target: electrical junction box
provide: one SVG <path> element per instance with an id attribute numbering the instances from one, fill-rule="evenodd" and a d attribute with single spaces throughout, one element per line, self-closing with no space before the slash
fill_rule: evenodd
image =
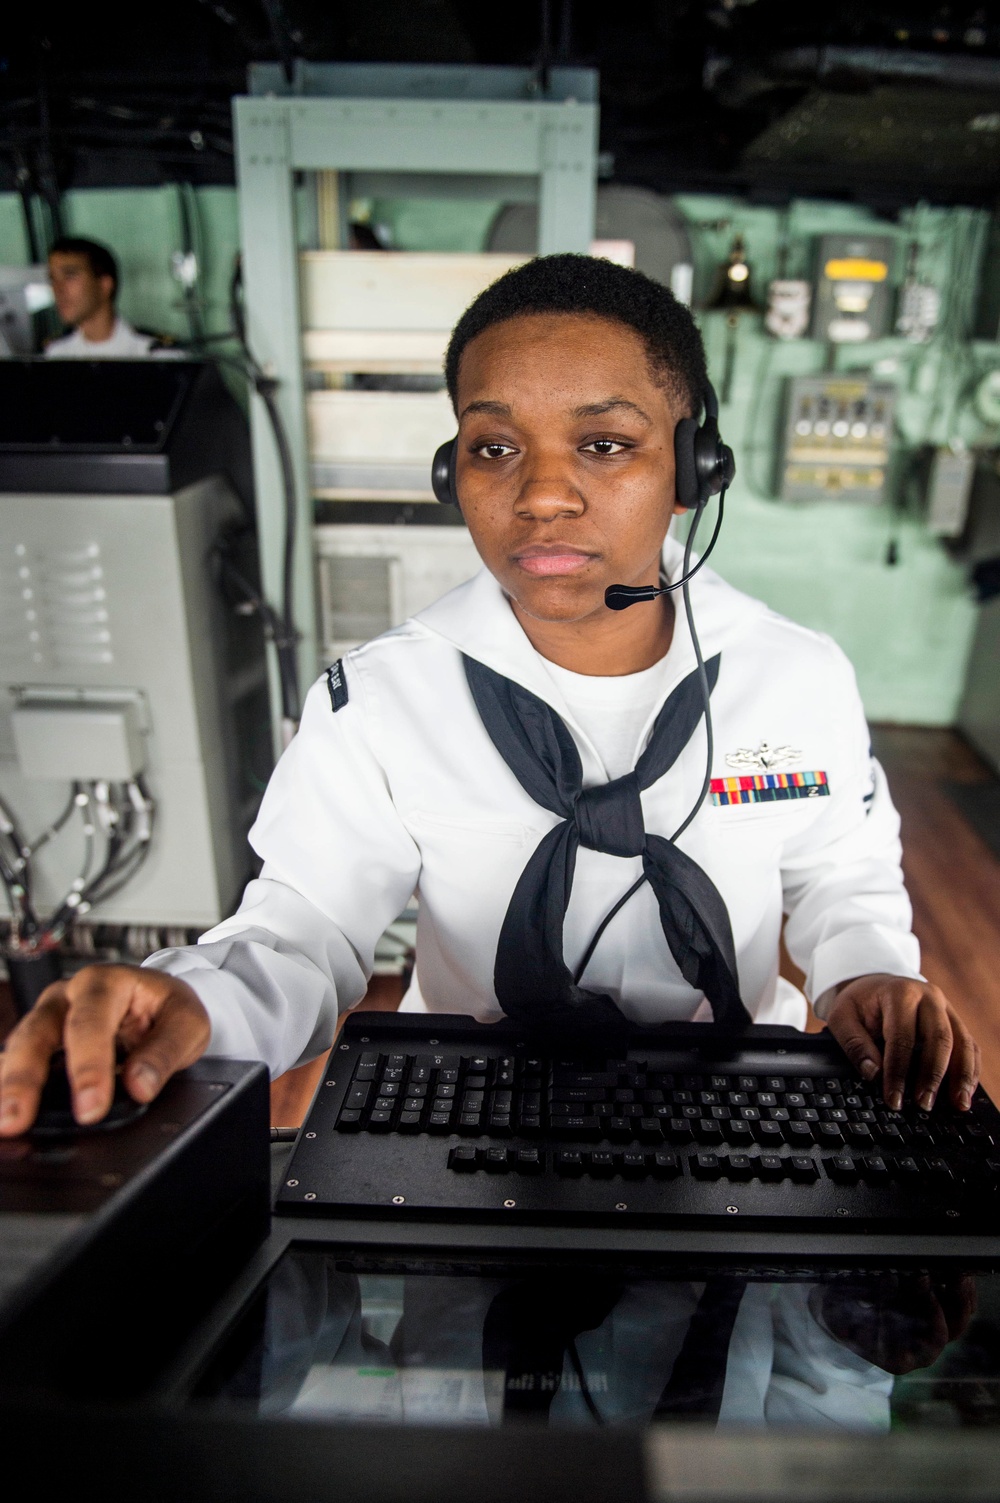
<path id="1" fill-rule="evenodd" d="M 820 238 L 814 303 L 812 337 L 835 343 L 860 343 L 883 337 L 889 330 L 891 307 L 890 274 L 894 250 L 893 239 L 881 236 L 830 235 Z"/>
<path id="2" fill-rule="evenodd" d="M 74 700 L 22 701 L 12 712 L 11 718 L 17 755 L 23 777 L 33 779 L 54 779 L 64 782 L 101 780 L 127 782 L 142 772 L 145 764 L 145 745 L 135 700 L 120 703 L 88 702 L 82 698 Z"/>
<path id="3" fill-rule="evenodd" d="M 782 499 L 792 501 L 842 499 L 877 505 L 884 497 L 896 394 L 894 386 L 851 375 L 794 377 L 791 381 L 778 489 Z"/>

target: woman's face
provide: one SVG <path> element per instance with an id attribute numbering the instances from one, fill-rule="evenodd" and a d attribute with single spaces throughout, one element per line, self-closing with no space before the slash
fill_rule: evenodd
<path id="1" fill-rule="evenodd" d="M 684 415 L 675 398 L 654 377 L 642 339 L 625 325 L 593 315 L 531 313 L 491 327 L 471 341 L 462 356 L 458 382 L 457 488 L 463 515 L 479 553 L 520 613 L 543 622 L 578 622 L 607 611 L 603 595 L 609 584 L 656 584 L 663 541 L 676 506 L 673 437 L 677 417 Z"/>

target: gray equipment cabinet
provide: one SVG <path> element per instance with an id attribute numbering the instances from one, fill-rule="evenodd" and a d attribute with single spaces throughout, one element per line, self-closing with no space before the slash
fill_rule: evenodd
<path id="1" fill-rule="evenodd" d="M 191 362 L 167 361 L 2 361 L 0 369 L 0 795 L 30 841 L 56 817 L 75 781 L 142 779 L 156 805 L 149 855 L 132 879 L 87 915 L 87 923 L 206 929 L 230 912 L 252 870 L 246 835 L 271 765 L 267 682 L 260 625 L 226 606 L 218 583 L 214 545 L 228 528 L 247 534 L 249 463 L 247 425 L 214 369 Z M 72 818 L 32 861 L 38 909 L 48 915 L 81 869 L 84 846 L 81 820 Z"/>
<path id="2" fill-rule="evenodd" d="M 289 84 L 280 68 L 265 65 L 251 70 L 251 96 L 234 99 L 241 241 L 248 338 L 257 358 L 278 383 L 277 401 L 290 438 L 296 485 L 295 617 L 301 634 L 299 669 L 305 685 L 315 676 L 317 658 L 315 593 L 312 550 L 312 504 L 307 447 L 299 291 L 300 226 L 296 222 L 296 176 L 330 171 L 348 175 L 352 192 L 372 192 L 377 174 L 387 192 L 537 201 L 539 210 L 538 252 L 587 252 L 593 239 L 598 115 L 595 72 L 578 69 L 552 69 L 542 94 L 537 73 L 527 69 L 315 64 L 299 64 Z M 256 398 L 252 410 L 253 448 L 263 579 L 269 599 L 280 598 L 285 508 L 278 462 L 266 414 Z"/>

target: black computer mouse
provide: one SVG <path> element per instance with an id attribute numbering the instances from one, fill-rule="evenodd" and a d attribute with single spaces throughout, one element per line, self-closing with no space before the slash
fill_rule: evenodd
<path id="1" fill-rule="evenodd" d="M 65 1053 L 60 1050 L 53 1055 L 48 1078 L 42 1093 L 39 1109 L 30 1134 L 35 1137 L 61 1137 L 112 1131 L 134 1121 L 146 1112 L 148 1105 L 134 1101 L 125 1089 L 121 1074 L 122 1058 L 118 1060 L 115 1078 L 115 1094 L 109 1111 L 103 1119 L 93 1124 L 81 1125 L 73 1117 L 70 1085 L 66 1071 Z"/>

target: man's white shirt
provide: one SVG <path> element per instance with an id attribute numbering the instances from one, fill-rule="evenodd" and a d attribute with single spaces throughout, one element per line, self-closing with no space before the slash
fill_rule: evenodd
<path id="1" fill-rule="evenodd" d="M 149 356 L 155 343 L 153 336 L 140 333 L 126 320 L 117 316 L 111 337 L 102 341 L 90 341 L 77 328 L 71 333 L 51 341 L 44 351 L 46 358 L 67 359 L 133 359 Z"/>
<path id="2" fill-rule="evenodd" d="M 237 911 L 193 947 L 159 952 L 146 963 L 184 978 L 200 996 L 212 1019 L 211 1053 L 264 1060 L 276 1075 L 329 1047 L 338 1017 L 365 994 L 377 941 L 415 892 L 419 900 L 415 974 L 404 1009 L 500 1018 L 492 977 L 498 936 L 514 888 L 535 846 L 560 818 L 532 800 L 496 751 L 476 711 L 461 664 L 464 653 L 529 689 L 560 713 L 579 748 L 586 787 L 614 776 L 564 694 L 573 686 L 531 647 L 497 581 L 485 569 L 407 623 L 346 655 L 342 670 L 348 698 L 336 711 L 324 677 L 307 696 L 300 730 L 276 768 L 249 839 L 264 864 Z M 733 778 L 757 749 L 780 748 L 792 770 L 825 775 L 829 795 L 727 805 L 706 800 L 678 843 L 711 877 L 730 911 L 742 996 L 755 1021 L 805 1025 L 804 995 L 777 974 L 782 920 L 789 954 L 806 974 L 805 991 L 823 1015 L 839 982 L 877 971 L 919 978 L 919 953 L 900 867 L 899 822 L 881 770 L 871 757 L 867 727 L 850 664 L 830 639 L 781 618 L 704 568 L 690 587 L 704 658 L 722 654 L 712 702 L 716 779 Z M 667 946 L 648 884 L 627 903 L 605 932 L 584 977 L 584 986 L 610 995 L 630 1019 L 643 1023 L 711 1016 L 705 999 L 682 979 Z M 564 929 L 564 957 L 572 970 L 607 911 L 641 873 L 641 861 L 581 848 Z M 670 771 L 641 795 L 646 831 L 670 837 L 696 801 L 704 779 L 706 746 L 703 722 Z M 633 749 L 633 766 L 662 703 L 696 665 L 682 611 L 671 643 Z M 675 578 L 682 550 L 668 538 L 663 568 Z"/>

